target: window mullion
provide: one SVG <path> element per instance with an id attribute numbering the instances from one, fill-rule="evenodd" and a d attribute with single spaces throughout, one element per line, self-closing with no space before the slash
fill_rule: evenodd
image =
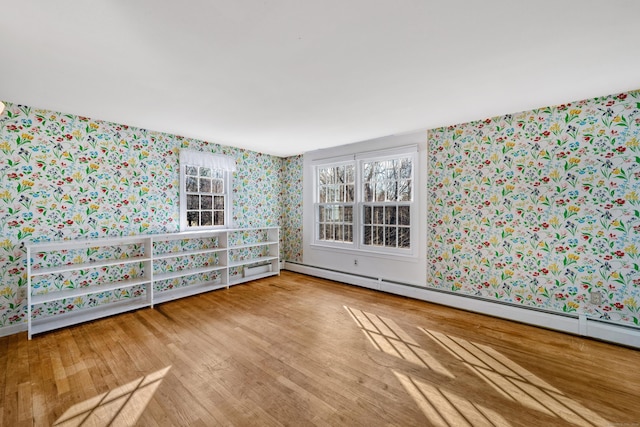
<path id="1" fill-rule="evenodd" d="M 362 249 L 362 241 L 363 231 L 361 228 L 363 211 L 362 211 L 364 192 L 362 188 L 363 184 L 362 175 L 362 161 L 356 161 L 354 167 L 355 171 L 354 190 L 354 213 L 353 236 L 354 243 L 357 249 Z"/>

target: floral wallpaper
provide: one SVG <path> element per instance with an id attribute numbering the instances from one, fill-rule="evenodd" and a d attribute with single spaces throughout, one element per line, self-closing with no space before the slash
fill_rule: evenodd
<path id="1" fill-rule="evenodd" d="M 436 288 L 558 312 L 573 312 L 623 323 L 640 325 L 640 91 L 634 91 L 437 129 L 429 132 L 428 185 L 428 286 Z M 591 299 L 593 293 L 600 295 L 602 302 Z"/>
<path id="2" fill-rule="evenodd" d="M 302 228 L 303 218 L 302 214 L 303 208 L 303 155 L 283 158 L 282 203 L 282 220 L 281 239 L 283 242 L 284 260 L 302 263 Z"/>
<path id="3" fill-rule="evenodd" d="M 26 314 L 26 299 L 21 291 L 27 287 L 24 242 L 175 232 L 179 230 L 179 198 L 178 153 L 181 148 L 189 147 L 228 155 L 236 158 L 237 170 L 234 176 L 233 201 L 234 227 L 278 226 L 282 220 L 282 193 L 283 159 L 250 151 L 89 118 L 6 103 L 6 109 L 0 116 L 0 285 L 0 328 L 24 322 Z M 69 311 L 93 302 L 76 300 L 62 301 L 53 311 Z M 120 295 L 103 295 L 104 300 L 124 297 Z M 133 290 L 129 298 L 140 294 L 139 290 Z M 180 285 L 172 282 L 165 287 Z"/>

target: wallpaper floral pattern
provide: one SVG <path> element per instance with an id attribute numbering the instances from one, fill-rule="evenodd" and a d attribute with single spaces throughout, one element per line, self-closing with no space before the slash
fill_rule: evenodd
<path id="1" fill-rule="evenodd" d="M 297 262 L 302 263 L 302 225 L 303 219 L 302 215 L 303 207 L 303 155 L 298 156 L 294 156 L 283 159 L 282 204 L 282 221 L 281 238 L 283 242 L 284 258 L 287 261 Z"/>
<path id="2" fill-rule="evenodd" d="M 640 90 L 437 129 L 429 132 L 428 185 L 428 286 L 436 288 L 558 312 L 573 312 L 623 323 L 640 325 Z M 592 292 L 602 296 L 602 304 L 591 300 Z"/>
<path id="3" fill-rule="evenodd" d="M 43 110 L 7 103 L 5 112 L 0 116 L 0 252 L 0 327 L 25 322 L 26 300 L 21 292 L 27 286 L 24 242 L 175 232 L 179 230 L 178 194 L 179 190 L 178 153 L 180 149 L 188 147 L 231 156 L 236 159 L 237 171 L 234 176 L 233 201 L 234 227 L 278 226 L 282 220 L 282 179 L 284 159 L 240 149 L 73 115 Z M 70 310 L 88 302 L 71 300 L 55 310 Z"/>

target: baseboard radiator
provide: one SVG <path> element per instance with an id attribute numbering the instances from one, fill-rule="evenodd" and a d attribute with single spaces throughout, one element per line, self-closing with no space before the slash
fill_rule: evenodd
<path id="1" fill-rule="evenodd" d="M 375 290 L 381 291 L 474 312 L 572 334 L 591 338 L 640 349 L 640 327 L 594 318 L 583 314 L 554 312 L 462 294 L 439 290 L 362 275 L 353 274 L 320 267 L 291 262 L 285 262 L 283 269 L 291 271 Z"/>

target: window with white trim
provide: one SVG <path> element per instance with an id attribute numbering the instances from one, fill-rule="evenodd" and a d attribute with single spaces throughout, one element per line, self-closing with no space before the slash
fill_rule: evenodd
<path id="1" fill-rule="evenodd" d="M 213 228 L 228 228 L 230 224 L 231 212 L 230 190 L 233 170 L 235 172 L 235 161 L 227 156 L 190 150 L 180 150 L 180 220 L 181 230 L 191 230 Z"/>
<path id="2" fill-rule="evenodd" d="M 353 243 L 353 217 L 355 186 L 355 168 L 353 162 L 331 166 L 317 168 L 317 192 L 318 196 L 317 213 L 317 221 L 318 239 L 327 242 L 340 242 Z"/>
<path id="3" fill-rule="evenodd" d="M 408 255 L 413 255 L 411 219 L 415 218 L 414 183 L 414 170 L 417 159 L 417 146 L 358 154 L 351 159 L 329 159 L 317 162 L 315 168 L 315 229 L 314 244 L 348 249 Z"/>
<path id="4" fill-rule="evenodd" d="M 363 187 L 362 208 L 362 244 L 368 246 L 409 249 L 411 245 L 411 207 L 413 200 L 412 188 L 413 164 L 411 156 L 397 157 L 384 160 L 374 160 L 362 161 L 362 179 Z"/>

